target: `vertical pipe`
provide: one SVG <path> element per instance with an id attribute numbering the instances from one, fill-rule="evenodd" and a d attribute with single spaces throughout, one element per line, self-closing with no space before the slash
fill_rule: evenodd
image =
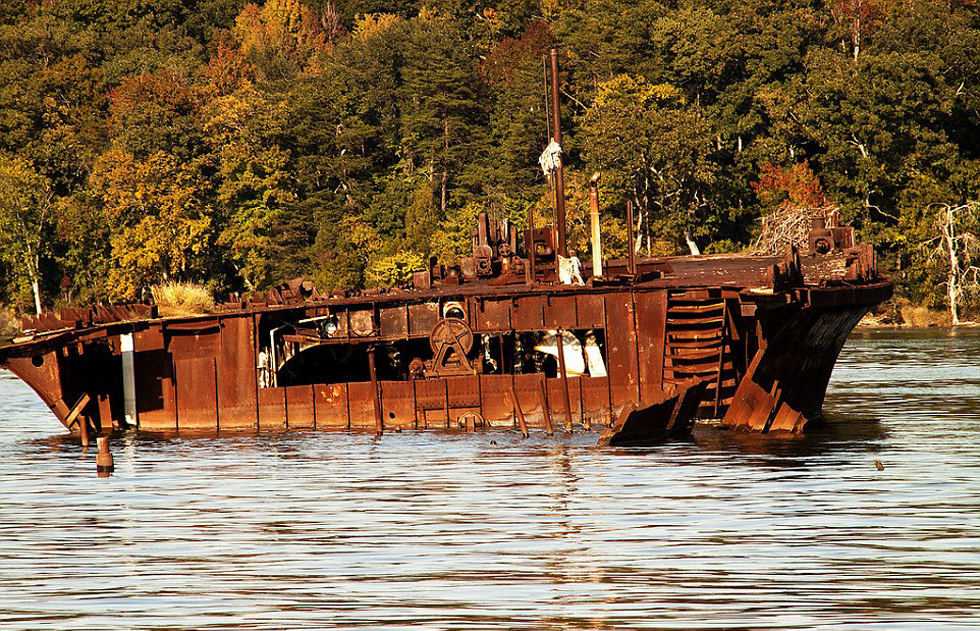
<path id="1" fill-rule="evenodd" d="M 599 210 L 598 181 L 600 177 L 600 172 L 595 172 L 590 181 L 591 233 L 592 231 L 592 277 L 603 277 L 601 239 L 599 220 Z"/>
<path id="2" fill-rule="evenodd" d="M 512 385 L 508 392 L 516 413 L 520 429 L 524 438 L 529 437 L 529 432 L 523 411 Z"/>
<path id="3" fill-rule="evenodd" d="M 373 403 L 376 425 L 376 434 L 380 437 L 383 433 L 383 422 L 381 405 L 380 388 L 377 376 L 375 354 L 376 350 L 373 345 L 368 348 L 369 369 L 373 390 Z"/>
<path id="4" fill-rule="evenodd" d="M 553 433 L 553 428 L 545 388 L 545 380 L 542 380 L 538 382 L 539 384 L 539 398 L 542 409 L 544 422 L 547 435 L 552 437 Z"/>
<path id="5" fill-rule="evenodd" d="M 571 434 L 573 430 L 570 403 L 570 397 L 566 364 L 563 348 L 563 329 L 559 328 L 556 332 L 557 350 L 558 355 L 561 381 L 563 386 L 564 404 L 564 408 L 566 420 L 566 431 Z"/>
<path id="6" fill-rule="evenodd" d="M 536 251 L 533 234 L 534 226 L 534 217 L 533 208 L 528 207 L 528 229 L 525 233 L 525 253 L 528 261 L 530 285 L 535 283 L 535 255 Z"/>
<path id="7" fill-rule="evenodd" d="M 79 423 L 80 437 L 81 446 L 86 449 L 87 449 L 90 443 L 88 429 L 88 419 L 84 416 L 79 416 L 78 419 Z"/>
<path id="8" fill-rule="evenodd" d="M 120 334 L 120 346 L 122 367 L 124 405 L 124 414 L 125 422 L 131 427 L 137 427 L 136 397 L 134 362 L 134 340 L 133 333 Z"/>
<path id="9" fill-rule="evenodd" d="M 628 274 L 634 277 L 636 273 L 635 262 L 635 244 L 633 207 L 632 200 L 627 200 L 627 224 L 628 246 Z"/>
<path id="10" fill-rule="evenodd" d="M 555 192 L 556 210 L 555 221 L 558 235 L 557 253 L 562 256 L 567 256 L 565 214 L 565 196 L 563 176 L 563 167 L 560 160 L 555 171 Z M 550 49 L 550 61 L 552 132 L 552 139 L 561 146 L 562 138 L 560 123 L 560 108 L 558 82 L 558 53 L 556 49 Z"/>

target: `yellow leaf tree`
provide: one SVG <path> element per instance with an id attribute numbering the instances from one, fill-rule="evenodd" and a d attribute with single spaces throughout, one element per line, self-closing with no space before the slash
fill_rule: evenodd
<path id="1" fill-rule="evenodd" d="M 100 193 L 107 218 L 116 227 L 111 238 L 112 266 L 110 270 L 110 294 L 114 300 L 132 300 L 138 298 L 143 288 L 161 281 L 186 280 L 201 271 L 204 256 L 212 240 L 211 211 L 206 200 L 206 182 L 195 166 L 182 163 L 172 155 L 160 151 L 142 161 L 121 150 L 110 150 L 99 159 L 92 175 L 92 186 Z"/>

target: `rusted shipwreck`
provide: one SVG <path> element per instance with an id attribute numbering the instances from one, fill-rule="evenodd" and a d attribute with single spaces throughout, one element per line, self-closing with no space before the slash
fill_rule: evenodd
<path id="1" fill-rule="evenodd" d="M 555 221 L 552 227 L 524 230 L 480 215 L 474 233 L 472 254 L 453 266 L 431 265 L 416 275 L 413 289 L 350 295 L 322 295 L 302 280 L 224 306 L 218 314 L 160 319 L 154 307 L 142 305 L 73 309 L 24 318 L 22 335 L 0 350 L 0 367 L 9 368 L 34 389 L 68 430 L 84 435 L 127 429 L 173 432 L 276 430 L 303 428 L 387 430 L 507 427 L 602 431 L 601 442 L 612 444 L 686 434 L 696 418 L 720 419 L 725 426 L 761 431 L 799 432 L 819 415 L 831 372 L 849 332 L 870 308 L 891 296 L 892 284 L 878 276 L 873 248 L 854 242 L 853 230 L 815 219 L 806 242 L 780 256 L 699 256 L 634 259 L 632 208 L 627 204 L 628 260 L 602 260 L 597 175 L 591 181 L 592 263 L 583 266 L 567 251 L 557 80 L 557 51 L 551 50 L 551 143 L 541 159 L 555 185 Z"/>
<path id="2" fill-rule="evenodd" d="M 584 284 L 568 284 L 563 230 L 544 228 L 523 231 L 480 215 L 472 255 L 453 268 L 434 264 L 415 277 L 414 288 L 353 295 L 321 295 L 307 282 L 297 281 L 249 299 L 222 305 L 217 314 L 160 319 L 152 305 L 71 309 L 24 318 L 22 335 L 0 349 L 0 363 L 29 384 L 71 433 L 101 433 L 122 429 L 171 432 L 281 430 L 301 428 L 385 430 L 510 427 L 606 431 L 606 441 L 688 431 L 694 418 L 719 419 L 724 426 L 761 431 L 799 432 L 819 415 L 832 369 L 849 332 L 871 307 L 891 295 L 891 283 L 878 277 L 874 253 L 868 245 L 854 243 L 852 228 L 814 225 L 805 251 L 790 250 L 783 256 L 692 256 L 601 261 L 583 267 Z M 644 426 L 643 414 L 657 417 Z"/>

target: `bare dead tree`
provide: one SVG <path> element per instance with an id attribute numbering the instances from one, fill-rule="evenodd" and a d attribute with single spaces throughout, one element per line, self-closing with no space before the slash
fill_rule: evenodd
<path id="1" fill-rule="evenodd" d="M 948 306 L 953 326 L 961 324 L 959 317 L 959 308 L 965 287 L 974 289 L 980 287 L 980 268 L 973 263 L 980 263 L 980 238 L 969 229 L 978 223 L 978 203 L 973 200 L 961 205 L 939 204 L 935 217 L 935 222 L 939 235 L 922 243 L 922 247 L 929 250 L 928 260 L 940 262 L 949 266 L 946 284 Z"/>

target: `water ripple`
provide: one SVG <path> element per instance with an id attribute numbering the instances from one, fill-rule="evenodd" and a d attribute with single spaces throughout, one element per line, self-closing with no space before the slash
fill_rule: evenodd
<path id="1" fill-rule="evenodd" d="M 0 628 L 11 631 L 49 629 L 277 629 L 310 628 L 413 629 L 972 629 L 976 627 L 980 601 L 980 334 L 932 331 L 921 333 L 863 333 L 849 340 L 827 396 L 827 425 L 812 435 L 787 440 L 707 429 L 690 440 L 647 449 L 594 449 L 595 435 L 520 438 L 516 433 L 467 434 L 401 433 L 378 440 L 367 434 L 291 433 L 258 436 L 149 438 L 127 435 L 112 440 L 117 472 L 110 478 L 95 477 L 94 455 L 57 431 L 57 423 L 35 396 L 7 372 L 0 376 Z"/>

